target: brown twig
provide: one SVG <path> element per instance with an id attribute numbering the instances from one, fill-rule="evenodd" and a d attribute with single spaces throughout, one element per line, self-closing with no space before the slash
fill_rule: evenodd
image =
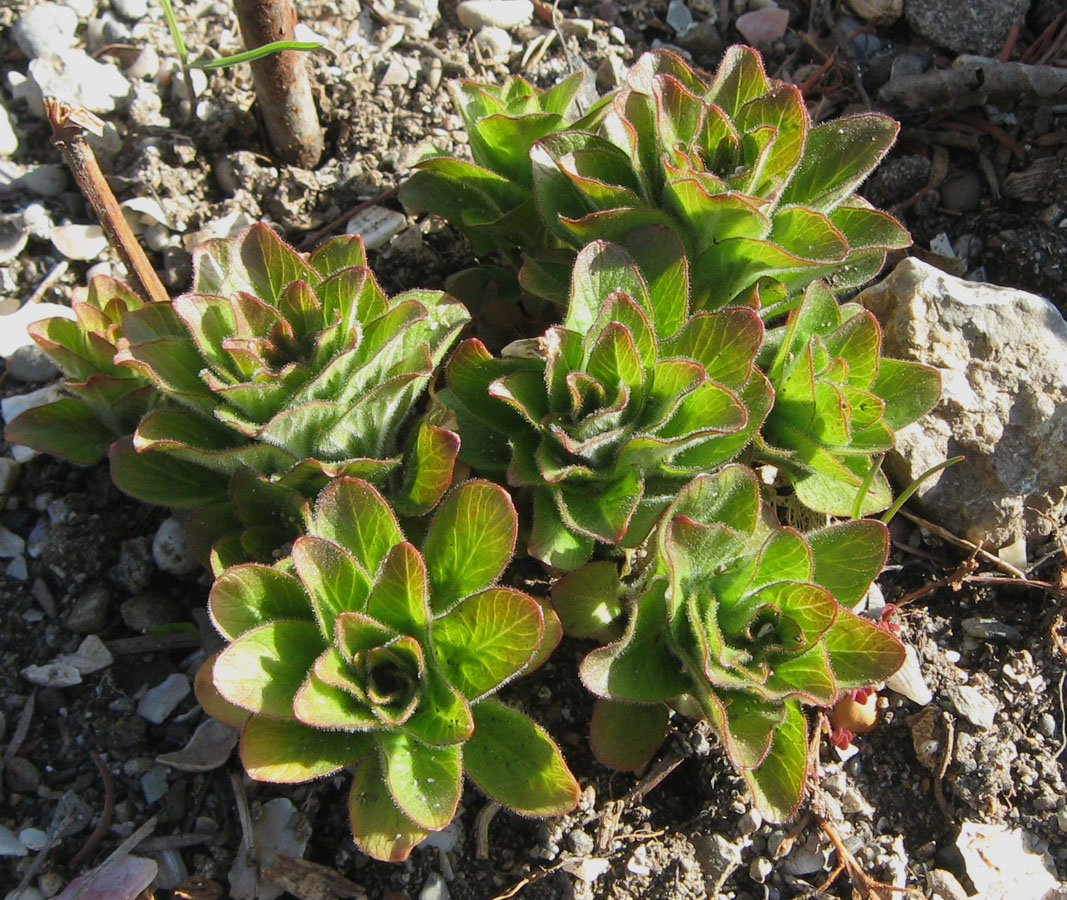
<path id="1" fill-rule="evenodd" d="M 26 738 L 34 713 L 36 691 L 30 694 L 25 703 L 14 731 L 3 755 L 3 761 L 7 762 L 16 755 Z"/>
<path id="2" fill-rule="evenodd" d="M 113 784 L 111 776 L 101 757 L 95 751 L 90 750 L 89 755 L 99 772 L 104 786 L 104 806 L 99 821 L 81 849 L 70 862 L 76 867 L 85 861 L 104 837 L 110 827 L 115 804 Z"/>
<path id="3" fill-rule="evenodd" d="M 88 200 L 108 236 L 110 243 L 123 260 L 145 299 L 154 302 L 169 302 L 169 297 L 163 285 L 133 233 L 85 138 L 86 128 L 94 128 L 99 121 L 92 113 L 53 98 L 44 98 L 45 112 L 53 131 L 53 143 L 61 152 L 81 191 Z"/>
<path id="4" fill-rule="evenodd" d="M 958 537 L 945 529 L 903 508 L 899 513 L 914 523 L 930 531 L 937 536 L 969 551 L 994 565 L 1017 579 L 1025 579 L 1025 573 L 1009 563 L 968 540 Z"/>

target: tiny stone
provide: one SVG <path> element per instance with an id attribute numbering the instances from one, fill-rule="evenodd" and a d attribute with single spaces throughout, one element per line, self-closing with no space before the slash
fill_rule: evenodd
<path id="1" fill-rule="evenodd" d="M 431 872 L 426 881 L 418 896 L 418 900 L 450 900 L 450 894 L 446 883 L 442 875 L 436 872 Z"/>
<path id="2" fill-rule="evenodd" d="M 1067 832 L 1067 805 L 1059 809 L 1056 813 L 1056 820 L 1060 831 Z"/>
<path id="3" fill-rule="evenodd" d="M 0 102 L 0 157 L 7 157 L 12 155 L 18 150 L 18 139 L 12 122 L 9 114 L 5 107 Z"/>
<path id="4" fill-rule="evenodd" d="M 982 640 L 1001 640 L 1013 643 L 1022 643 L 1022 634 L 1018 629 L 994 619 L 986 618 L 970 617 L 962 620 L 962 628 L 965 634 L 971 637 Z"/>
<path id="5" fill-rule="evenodd" d="M 17 480 L 21 470 L 21 466 L 13 459 L 9 457 L 0 457 L 0 495 L 6 495 L 10 493 Z"/>
<path id="6" fill-rule="evenodd" d="M 944 695 L 947 701 L 959 715 L 977 727 L 988 730 L 993 727 L 998 706 L 975 688 L 967 685 L 954 685 L 945 690 Z"/>
<path id="7" fill-rule="evenodd" d="M 48 837 L 47 833 L 37 828 L 26 828 L 18 833 L 18 838 L 21 843 L 29 849 L 33 851 L 40 851 L 47 843 Z"/>
<path id="8" fill-rule="evenodd" d="M 147 691 L 138 704 L 137 711 L 139 715 L 154 724 L 162 724 L 177 706 L 189 693 L 191 689 L 188 677 L 177 672 L 167 677 L 163 682 Z"/>
<path id="9" fill-rule="evenodd" d="M 693 843 L 698 862 L 704 875 L 705 888 L 710 897 L 716 895 L 732 873 L 741 863 L 741 848 L 720 835 L 716 834 L 709 835 L 699 834 L 694 836 Z"/>
<path id="10" fill-rule="evenodd" d="M 9 790 L 16 793 L 34 793 L 41 782 L 41 775 L 39 770 L 30 760 L 20 756 L 15 756 L 6 762 L 4 769 L 4 783 Z"/>
<path id="11" fill-rule="evenodd" d="M 168 771 L 166 767 L 157 764 L 141 777 L 140 782 L 146 802 L 152 804 L 156 802 L 167 793 L 167 781 Z"/>
<path id="12" fill-rule="evenodd" d="M 66 189 L 68 182 L 66 169 L 59 164 L 43 163 L 29 168 L 19 179 L 19 186 L 25 190 L 37 196 L 52 198 L 60 196 Z"/>
<path id="13" fill-rule="evenodd" d="M 488 25 L 480 29 L 475 36 L 473 42 L 483 57 L 495 62 L 505 62 L 511 50 L 512 46 L 511 37 L 505 29 L 494 26 Z"/>
<path id="14" fill-rule="evenodd" d="M 111 0 L 111 6 L 115 13 L 128 21 L 136 21 L 146 16 L 148 12 L 148 5 L 147 0 Z"/>
<path id="15" fill-rule="evenodd" d="M 28 849 L 18 839 L 12 831 L 4 826 L 0 825 L 0 857 L 23 857 L 28 855 Z"/>
<path id="16" fill-rule="evenodd" d="M 154 47 L 150 44 L 145 47 L 133 62 L 126 68 L 126 74 L 129 78 L 145 80 L 153 79 L 159 71 L 160 63 L 158 54 Z"/>
<path id="17" fill-rule="evenodd" d="M 33 6 L 22 15 L 11 30 L 16 43 L 25 56 L 31 59 L 35 59 L 46 54 L 73 47 L 75 40 L 75 33 L 78 26 L 78 14 L 68 7 L 45 2 Z"/>
<path id="18" fill-rule="evenodd" d="M 749 874 L 753 881 L 760 883 L 764 882 L 773 870 L 773 863 L 768 858 L 761 856 L 757 856 L 751 863 L 749 869 Z"/>
<path id="19" fill-rule="evenodd" d="M 928 885 L 932 896 L 938 900 L 967 900 L 968 895 L 955 876 L 946 870 L 938 869 L 932 869 L 927 876 Z"/>
<path id="20" fill-rule="evenodd" d="M 1054 737 L 1056 733 L 1056 721 L 1053 715 L 1046 712 L 1041 715 L 1038 722 L 1038 729 L 1045 737 Z"/>
<path id="21" fill-rule="evenodd" d="M 176 602 L 160 592 L 153 591 L 134 596 L 123 603 L 120 609 L 121 616 L 126 625 L 135 632 L 143 633 L 155 628 L 171 624 L 182 619 L 182 610 Z"/>
<path id="22" fill-rule="evenodd" d="M 74 10 L 80 19 L 88 20 L 95 14 L 96 8 L 94 0 L 62 0 L 61 5 L 66 6 Z"/>
<path id="23" fill-rule="evenodd" d="M 125 540 L 121 542 L 118 562 L 116 568 L 116 579 L 131 593 L 142 591 L 150 584 L 155 568 L 149 539 L 144 536 Z M 158 622 L 154 624 L 168 624 Z"/>
<path id="24" fill-rule="evenodd" d="M 507 30 L 529 23 L 533 17 L 534 5 L 530 0 L 465 0 L 456 6 L 457 17 L 463 26 L 475 30 L 487 26 L 493 26 Z"/>
<path id="25" fill-rule="evenodd" d="M 738 831 L 743 835 L 753 834 L 758 831 L 762 824 L 762 815 L 754 808 L 749 808 L 738 821 Z"/>
<path id="26" fill-rule="evenodd" d="M 809 875 L 822 870 L 825 865 L 825 856 L 820 852 L 814 852 L 803 845 L 794 845 L 783 864 L 783 870 L 790 875 L 799 876 Z"/>
<path id="27" fill-rule="evenodd" d="M 6 371 L 13 379 L 25 383 L 38 383 L 50 381 L 59 374 L 59 369 L 44 353 L 36 344 L 19 347 L 6 360 Z"/>
<path id="28" fill-rule="evenodd" d="M 108 241 L 100 225 L 87 225 L 71 224 L 53 227 L 51 240 L 56 249 L 67 259 L 82 260 L 93 260 L 102 254 L 108 246 Z"/>
<path id="29" fill-rule="evenodd" d="M 170 517 L 161 524 L 155 535 L 152 545 L 152 555 L 156 564 L 161 571 L 176 575 L 188 575 L 198 570 L 200 565 L 189 543 L 184 523 L 175 517 Z"/>
<path id="30" fill-rule="evenodd" d="M 575 855 L 582 856 L 588 856 L 593 852 L 595 844 L 592 838 L 584 831 L 580 829 L 575 829 L 567 834 L 567 841 L 571 850 Z"/>
<path id="31" fill-rule="evenodd" d="M 59 893 L 66 883 L 65 879 L 57 873 L 51 872 L 41 875 L 38 881 L 38 887 L 44 897 L 49 898 L 53 897 Z"/>
<path id="32" fill-rule="evenodd" d="M 25 541 L 21 537 L 0 525 L 0 558 L 15 558 L 21 556 L 25 550 Z"/>
<path id="33" fill-rule="evenodd" d="M 76 599 L 66 618 L 67 627 L 76 633 L 91 634 L 101 631 L 106 625 L 108 620 L 110 593 L 105 587 L 98 585 L 88 589 Z"/>

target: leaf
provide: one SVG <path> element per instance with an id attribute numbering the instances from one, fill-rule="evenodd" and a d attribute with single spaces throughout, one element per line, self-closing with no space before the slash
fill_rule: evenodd
<path id="1" fill-rule="evenodd" d="M 791 700 L 785 702 L 786 718 L 776 730 L 770 749 L 760 766 L 753 770 L 741 770 L 752 792 L 756 807 L 768 821 L 779 823 L 788 821 L 796 812 L 807 786 L 807 723 L 798 703 Z"/>
<path id="2" fill-rule="evenodd" d="M 172 454 L 151 449 L 141 452 L 135 451 L 132 436 L 125 436 L 112 443 L 109 453 L 112 479 L 118 488 L 127 494 L 144 502 L 173 507 L 198 507 L 227 498 L 229 478 L 225 473 L 212 471 L 181 459 L 175 459 Z"/>
<path id="3" fill-rule="evenodd" d="M 886 679 L 903 664 L 905 654 L 903 645 L 887 631 L 845 609 L 840 609 L 832 627 L 823 635 L 823 642 L 829 654 L 830 665 L 833 670 L 840 690 L 867 686 Z"/>
<path id="4" fill-rule="evenodd" d="M 552 604 L 561 621 L 564 632 L 570 637 L 602 639 L 602 636 L 621 615 L 623 611 L 621 598 L 623 587 L 616 564 L 609 561 L 596 561 L 585 565 L 555 581 L 552 586 Z"/>
<path id="5" fill-rule="evenodd" d="M 850 606 L 859 601 L 865 594 L 884 564 L 888 548 L 888 530 L 882 523 L 874 520 L 856 520 L 851 522 L 839 523 L 806 535 L 812 551 L 814 564 L 814 580 L 832 593 L 840 604 Z"/>
<path id="6" fill-rule="evenodd" d="M 738 389 L 748 381 L 756 354 L 763 336 L 763 327 L 757 313 L 752 310 L 733 308 L 713 313 L 699 314 L 690 318 L 681 332 L 663 347 L 664 355 L 676 355 L 694 359 L 704 366 L 708 378 L 732 389 Z"/>
<path id="7" fill-rule="evenodd" d="M 582 334 L 589 331 L 597 320 L 603 305 L 608 297 L 617 292 L 628 294 L 642 309 L 654 316 L 644 279 L 629 256 L 619 246 L 603 241 L 594 241 L 579 253 L 574 265 L 569 303 L 562 328 Z"/>
<path id="8" fill-rule="evenodd" d="M 517 533 L 517 517 L 511 500 L 504 488 L 486 481 L 470 481 L 453 490 L 441 504 L 431 524 L 424 546 L 424 555 L 430 586 L 431 609 L 436 613 L 447 610 L 458 600 L 492 585 L 509 561 L 514 550 Z"/>
<path id="9" fill-rule="evenodd" d="M 9 443 L 20 444 L 55 456 L 59 456 L 79 465 L 93 465 L 102 458 L 107 448 L 118 435 L 98 418 L 91 408 L 83 402 L 72 398 L 61 398 L 51 403 L 25 410 L 5 427 L 4 436 Z"/>
<path id="10" fill-rule="evenodd" d="M 665 580 L 659 579 L 638 598 L 624 635 L 619 641 L 591 652 L 582 661 L 579 674 L 586 687 L 598 697 L 642 703 L 662 702 L 687 692 L 691 686 L 679 658 L 673 653 L 668 625 Z"/>
<path id="11" fill-rule="evenodd" d="M 938 370 L 915 362 L 883 358 L 879 363 L 878 373 L 871 390 L 885 402 L 885 422 L 895 431 L 911 423 L 933 408 L 940 396 L 941 380 Z"/>
<path id="12" fill-rule="evenodd" d="M 543 729 L 524 715 L 491 698 L 474 707 L 475 732 L 464 746 L 464 762 L 467 773 L 476 784 L 494 800 L 523 815 L 541 817 L 565 814 L 576 805 L 580 792 L 579 785 L 569 770 L 557 746 Z"/>
<path id="13" fill-rule="evenodd" d="M 430 747 L 401 732 L 383 732 L 378 737 L 381 750 L 383 772 L 391 795 L 402 813 L 420 827 L 432 830 L 443 828 L 452 820 L 458 805 L 462 784 L 462 754 L 460 746 Z"/>
<path id="14" fill-rule="evenodd" d="M 387 862 L 402 862 L 410 853 L 429 833 L 398 809 L 386 784 L 381 759 L 377 753 L 368 753 L 356 769 L 348 802 L 350 822 L 353 838 L 361 850 L 373 858 Z"/>
<path id="15" fill-rule="evenodd" d="M 603 764 L 616 769 L 641 773 L 662 743 L 667 733 L 668 719 L 668 707 L 663 704 L 641 705 L 599 698 L 594 705 L 590 729 L 590 744 L 595 756 Z"/>
<path id="16" fill-rule="evenodd" d="M 346 666 L 331 647 L 316 662 L 315 671 L 310 672 L 304 683 L 294 695 L 292 705 L 295 716 L 299 721 L 318 730 L 353 732 L 374 730 L 382 726 L 381 720 L 364 700 L 352 693 L 355 686 L 342 677 Z M 331 676 L 329 681 L 323 675 Z"/>
<path id="17" fill-rule="evenodd" d="M 689 268 L 682 244 L 675 232 L 663 226 L 645 226 L 632 231 L 620 243 L 634 261 L 647 285 L 655 334 L 665 338 L 674 334 L 682 327 L 688 315 L 689 281 Z"/>
<path id="18" fill-rule="evenodd" d="M 644 361 L 634 345 L 634 341 L 628 328 L 617 322 L 611 322 L 600 333 L 589 355 L 587 373 L 605 386 L 609 396 L 614 396 L 622 384 L 637 392 L 643 387 L 645 379 Z"/>
<path id="19" fill-rule="evenodd" d="M 314 283 L 319 280 L 316 273 L 300 255 L 281 239 L 270 227 L 263 223 L 257 223 L 248 227 L 235 241 L 231 258 L 230 279 L 243 279 L 250 293 L 268 303 L 276 303 L 285 288 L 294 281 L 302 280 Z M 243 289 L 235 284 L 230 290 Z"/>
<path id="20" fill-rule="evenodd" d="M 404 540 L 395 516 L 384 499 L 372 485 L 359 479 L 343 478 L 331 482 L 316 501 L 311 533 L 333 541 L 348 550 L 371 576 L 375 576 L 381 563 L 392 547 Z"/>
<path id="21" fill-rule="evenodd" d="M 751 533 L 755 528 L 760 506 L 759 490 L 754 473 L 746 467 L 738 465 L 724 466 L 718 473 L 697 476 L 682 489 L 665 514 L 663 521 L 668 522 L 675 516 L 684 515 L 703 525 L 720 524 L 741 533 Z"/>
<path id="22" fill-rule="evenodd" d="M 543 617 L 539 605 L 523 593 L 508 588 L 497 588 L 481 592 L 462 601 L 447 614 L 433 622 L 431 629 L 436 660 L 449 682 L 471 701 L 476 701 L 486 694 L 493 691 L 528 664 L 537 650 L 543 635 Z"/>
<path id="23" fill-rule="evenodd" d="M 894 141 L 899 130 L 899 124 L 887 116 L 875 113 L 865 113 L 829 121 L 809 131 L 803 158 L 782 197 L 782 203 L 800 203 L 820 211 L 832 210 L 857 188 L 880 161 Z"/>
<path id="24" fill-rule="evenodd" d="M 214 684 L 225 699 L 254 713 L 279 718 L 293 718 L 293 698 L 323 648 L 323 641 L 314 622 L 300 620 L 279 620 L 253 629 L 245 633 L 221 653 L 214 666 Z"/>
<path id="25" fill-rule="evenodd" d="M 197 702 L 207 715 L 216 720 L 233 728 L 242 729 L 252 714 L 224 699 L 215 687 L 212 679 L 214 663 L 220 653 L 217 652 L 206 658 L 197 670 L 194 679 L 194 692 Z"/>
<path id="26" fill-rule="evenodd" d="M 300 582 L 292 576 L 275 568 L 257 564 L 247 564 L 230 567 L 214 581 L 208 599 L 208 611 L 215 627 L 226 639 L 233 640 L 255 627 L 280 619 L 305 619 L 311 622 L 312 612 L 311 601 Z"/>
<path id="27" fill-rule="evenodd" d="M 405 542 L 394 546 L 381 567 L 367 602 L 367 614 L 400 633 L 414 636 L 422 642 L 429 619 L 429 606 L 426 569 L 418 552 L 410 543 Z"/>
<path id="28" fill-rule="evenodd" d="M 402 484 L 393 497 L 395 507 L 402 515 L 413 516 L 423 515 L 434 507 L 450 485 L 460 445 L 460 436 L 453 431 L 424 422 L 419 425 L 414 443 L 405 458 L 402 468 Z"/>
<path id="29" fill-rule="evenodd" d="M 256 781 L 296 784 L 326 776 L 356 762 L 364 756 L 372 745 L 371 735 L 364 733 L 322 731 L 291 719 L 273 719 L 262 716 L 254 716 L 245 724 L 241 737 L 240 752 L 242 763 L 248 776 Z"/>
<path id="30" fill-rule="evenodd" d="M 567 571 L 577 568 L 590 559 L 594 546 L 593 538 L 573 531 L 566 526 L 549 490 L 534 488 L 533 493 L 533 517 L 530 536 L 527 549 L 530 555 L 556 570 Z"/>
<path id="31" fill-rule="evenodd" d="M 468 739 L 473 731 L 474 723 L 469 704 L 456 688 L 447 683 L 431 666 L 423 674 L 421 684 L 422 695 L 419 705 L 408 720 L 403 723 L 403 729 L 424 743 L 437 746 L 459 743 Z"/>
<path id="32" fill-rule="evenodd" d="M 332 641 L 334 634 L 334 622 L 338 614 L 346 612 L 362 612 L 366 607 L 372 581 L 353 556 L 337 543 L 317 536 L 303 535 L 294 542 L 292 550 L 293 562 L 301 581 L 311 596 L 316 619 L 326 641 Z"/>
<path id="33" fill-rule="evenodd" d="M 740 45 L 734 45 L 727 50 L 717 70 L 712 84 L 706 95 L 706 101 L 722 108 L 731 119 L 737 117 L 744 104 L 757 97 L 767 94 L 770 88 L 760 55 L 753 49 Z"/>
<path id="34" fill-rule="evenodd" d="M 781 697 L 795 695 L 807 703 L 822 706 L 829 706 L 836 700 L 838 689 L 834 675 L 830 666 L 826 649 L 822 644 L 815 644 L 803 653 L 777 659 L 773 662 L 771 672 L 764 684 L 764 689 L 773 696 Z"/>
<path id="35" fill-rule="evenodd" d="M 769 701 L 751 691 L 718 690 L 711 693 L 713 715 L 712 720 L 722 737 L 731 761 L 740 769 L 752 769 L 758 767 L 766 758 L 772 744 L 774 732 L 782 723 L 787 715 L 782 703 Z"/>
<path id="36" fill-rule="evenodd" d="M 625 536 L 631 518 L 643 494 L 643 480 L 638 469 L 630 469 L 607 484 L 599 483 L 587 488 L 574 486 L 564 480 L 558 488 L 558 500 L 562 517 L 568 527 L 606 543 L 618 543 Z"/>

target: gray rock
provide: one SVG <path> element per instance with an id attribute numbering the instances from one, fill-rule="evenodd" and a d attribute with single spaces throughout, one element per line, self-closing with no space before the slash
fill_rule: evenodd
<path id="1" fill-rule="evenodd" d="M 58 197 L 66 190 L 68 183 L 67 171 L 64 166 L 56 163 L 45 163 L 29 167 L 21 177 L 18 182 L 19 187 L 35 195 L 45 197 Z"/>
<path id="2" fill-rule="evenodd" d="M 66 6 L 72 9 L 76 12 L 80 19 L 89 20 L 94 14 L 96 10 L 96 6 L 94 0 L 62 0 L 61 5 Z"/>
<path id="3" fill-rule="evenodd" d="M 767 880 L 773 870 L 773 865 L 772 861 L 763 856 L 758 856 L 752 860 L 749 869 L 749 874 L 752 880 L 761 884 Z"/>
<path id="4" fill-rule="evenodd" d="M 447 884 L 441 874 L 436 872 L 431 872 L 426 881 L 418 896 L 418 900 L 450 900 L 450 893 L 448 889 Z"/>
<path id="5" fill-rule="evenodd" d="M 120 615 L 124 622 L 130 629 L 140 633 L 179 621 L 182 616 L 182 610 L 178 604 L 165 595 L 157 592 L 149 592 L 132 597 L 120 606 Z"/>
<path id="6" fill-rule="evenodd" d="M 694 18 L 684 0 L 670 0 L 667 10 L 666 17 L 667 24 L 679 35 L 684 35 L 694 25 Z"/>
<path id="7" fill-rule="evenodd" d="M 761 826 L 763 821 L 761 813 L 753 807 L 748 810 L 742 815 L 737 824 L 738 830 L 742 835 L 747 835 L 754 834 Z"/>
<path id="8" fill-rule="evenodd" d="M 30 234 L 23 217 L 17 214 L 0 215 L 0 264 L 7 263 L 19 256 L 27 244 Z"/>
<path id="9" fill-rule="evenodd" d="M 160 60 L 157 52 L 152 45 L 147 45 L 136 58 L 127 68 L 126 72 L 127 76 L 133 79 L 140 79 L 149 80 L 154 78 L 160 69 Z"/>
<path id="10" fill-rule="evenodd" d="M 1003 641 L 1016 644 L 1021 644 L 1023 640 L 1023 633 L 1015 627 L 991 618 L 969 617 L 962 620 L 962 629 L 967 636 L 986 641 L 993 640 Z"/>
<path id="11" fill-rule="evenodd" d="M 111 7 L 117 15 L 129 21 L 136 21 L 146 16 L 148 12 L 148 4 L 147 0 L 111 0 Z"/>
<path id="12" fill-rule="evenodd" d="M 162 571 L 176 575 L 187 575 L 197 571 L 200 565 L 188 540 L 184 523 L 175 517 L 170 517 L 161 524 L 154 537 L 152 545 L 152 556 L 158 568 Z"/>
<path id="13" fill-rule="evenodd" d="M 956 713 L 978 728 L 987 730 L 993 727 L 998 706 L 974 687 L 969 685 L 954 685 L 944 690 L 944 696 Z"/>
<path id="14" fill-rule="evenodd" d="M 927 875 L 927 882 L 931 896 L 937 900 L 968 900 L 968 894 L 954 875 L 943 869 L 933 869 Z"/>
<path id="15" fill-rule="evenodd" d="M 137 711 L 139 715 L 154 724 L 160 724 L 167 719 L 177 706 L 191 692 L 191 687 L 188 677 L 179 673 L 175 673 L 168 676 L 164 681 L 147 691 L 142 697 L 138 704 Z"/>
<path id="16" fill-rule="evenodd" d="M 76 599 L 66 618 L 67 627 L 76 633 L 89 634 L 96 633 L 102 630 L 108 622 L 110 595 L 105 587 L 99 585 L 90 588 Z"/>
<path id="17" fill-rule="evenodd" d="M 15 756 L 6 762 L 4 769 L 4 781 L 7 788 L 16 793 L 34 793 L 41 782 L 41 775 L 39 770 L 30 760 L 20 756 Z"/>
<path id="18" fill-rule="evenodd" d="M 121 541 L 118 561 L 115 572 L 116 580 L 131 593 L 135 594 L 146 589 L 150 583 L 155 570 L 155 565 L 152 556 L 150 542 L 147 537 L 142 536 Z M 169 601 L 164 599 L 162 606 L 169 606 Z M 157 622 L 153 624 L 166 624 L 163 622 Z"/>
<path id="19" fill-rule="evenodd" d="M 1043 521 L 1026 508 L 1035 507 L 1059 518 L 1067 509 L 1067 324 L 1049 300 L 1026 292 L 958 279 L 916 260 L 907 258 L 882 282 L 863 291 L 858 299 L 878 316 L 883 326 L 885 356 L 922 361 L 939 368 L 942 378 L 942 398 L 930 413 L 899 432 L 886 469 L 904 487 L 932 466 L 960 453 L 967 458 L 924 482 L 916 494 L 921 512 L 954 532 L 977 543 L 999 547 L 1042 532 Z"/>
<path id="20" fill-rule="evenodd" d="M 0 558 L 6 559 L 21 556 L 25 550 L 25 542 L 23 538 L 3 526 L 0 526 Z"/>
<path id="21" fill-rule="evenodd" d="M 579 856 L 588 856 L 593 852 L 595 844 L 591 836 L 586 832 L 580 829 L 576 829 L 568 833 L 567 838 L 568 845 L 573 853 Z"/>
<path id="22" fill-rule="evenodd" d="M 484 26 L 478 31 L 473 40 L 474 44 L 485 59 L 495 62 L 506 62 L 512 47 L 512 39 L 506 30 L 495 26 Z"/>
<path id="23" fill-rule="evenodd" d="M 29 76 L 41 96 L 53 96 L 97 113 L 106 114 L 123 108 L 131 90 L 131 84 L 116 66 L 99 62 L 80 49 L 65 49 L 33 60 L 29 66 Z M 36 105 L 31 103 L 31 109 L 36 110 Z"/>
<path id="24" fill-rule="evenodd" d="M 955 0 L 909 0 L 905 5 L 905 18 L 913 30 L 926 39 L 955 53 L 995 56 L 1003 46 L 1008 35 L 1014 25 L 1022 24 L 1032 0 L 970 0 L 966 3 L 960 3 Z"/>
<path id="25" fill-rule="evenodd" d="M 715 896 L 729 877 L 741 863 L 741 846 L 731 842 L 719 834 L 697 834 L 692 840 L 698 862 L 704 875 L 706 890 L 709 896 Z"/>
<path id="26" fill-rule="evenodd" d="M 0 824 L 0 857 L 22 857 L 28 855 L 29 850 L 25 845 L 21 843 L 13 832 Z"/>
<path id="27" fill-rule="evenodd" d="M 826 856 L 824 852 L 811 850 L 807 846 L 797 843 L 785 859 L 782 867 L 785 872 L 794 876 L 806 876 L 820 871 L 826 866 Z"/>
<path id="28" fill-rule="evenodd" d="M 207 719 L 199 725 L 186 746 L 180 750 L 158 756 L 157 762 L 187 772 L 201 773 L 213 770 L 223 765 L 229 757 L 239 738 L 240 732 L 234 728 L 212 719 Z"/>
<path id="29" fill-rule="evenodd" d="M 26 57 L 33 59 L 73 47 L 75 43 L 75 34 L 78 24 L 78 15 L 72 8 L 45 1 L 31 7 L 21 16 L 12 29 L 12 33 L 17 45 Z"/>
<path id="30" fill-rule="evenodd" d="M 153 804 L 163 797 L 167 791 L 168 769 L 162 765 L 155 765 L 144 774 L 140 779 L 143 794 L 148 804 Z"/>
<path id="31" fill-rule="evenodd" d="M 0 102 L 0 157 L 6 157 L 10 156 L 16 152 L 18 148 L 18 138 L 15 132 L 14 127 L 9 114 L 5 107 Z"/>
<path id="32" fill-rule="evenodd" d="M 34 202 L 26 206 L 22 212 L 23 222 L 30 235 L 41 240 L 49 240 L 54 225 L 49 211 L 42 203 Z M 57 304 L 46 304 L 46 306 L 57 306 Z"/>
<path id="33" fill-rule="evenodd" d="M 63 395 L 61 388 L 57 383 L 25 394 L 9 396 L 0 400 L 0 411 L 5 423 L 9 423 L 25 410 L 35 408 L 60 399 Z M 16 461 L 22 463 L 37 456 L 39 452 L 18 444 L 12 445 L 11 454 Z"/>
<path id="34" fill-rule="evenodd" d="M 13 459 L 9 457 L 0 457 L 0 496 L 4 496 L 10 493 L 17 480 L 21 470 L 21 466 Z"/>
<path id="35" fill-rule="evenodd" d="M 13 379 L 25 383 L 37 383 L 50 381 L 59 373 L 59 369 L 44 353 L 36 344 L 18 347 L 12 355 L 6 359 L 6 371 Z"/>

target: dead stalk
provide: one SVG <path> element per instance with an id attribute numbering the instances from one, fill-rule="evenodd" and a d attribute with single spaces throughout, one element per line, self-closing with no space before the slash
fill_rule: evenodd
<path id="1" fill-rule="evenodd" d="M 146 300 L 157 302 L 169 302 L 168 294 L 128 224 L 85 138 L 86 128 L 93 125 L 97 118 L 87 111 L 52 98 L 45 98 L 44 103 L 47 117 L 53 132 L 53 143 L 61 152 L 79 188 L 91 204 L 113 247 L 123 260 L 136 282 L 135 286 Z"/>
<path id="2" fill-rule="evenodd" d="M 322 133 L 313 101 L 303 53 L 295 50 L 284 50 L 251 62 L 258 104 L 271 147 L 281 162 L 306 168 L 313 168 L 321 157 L 324 145 Z M 292 0 L 236 0 L 235 7 L 245 47 L 250 51 L 273 41 L 293 41 L 297 15 Z"/>

